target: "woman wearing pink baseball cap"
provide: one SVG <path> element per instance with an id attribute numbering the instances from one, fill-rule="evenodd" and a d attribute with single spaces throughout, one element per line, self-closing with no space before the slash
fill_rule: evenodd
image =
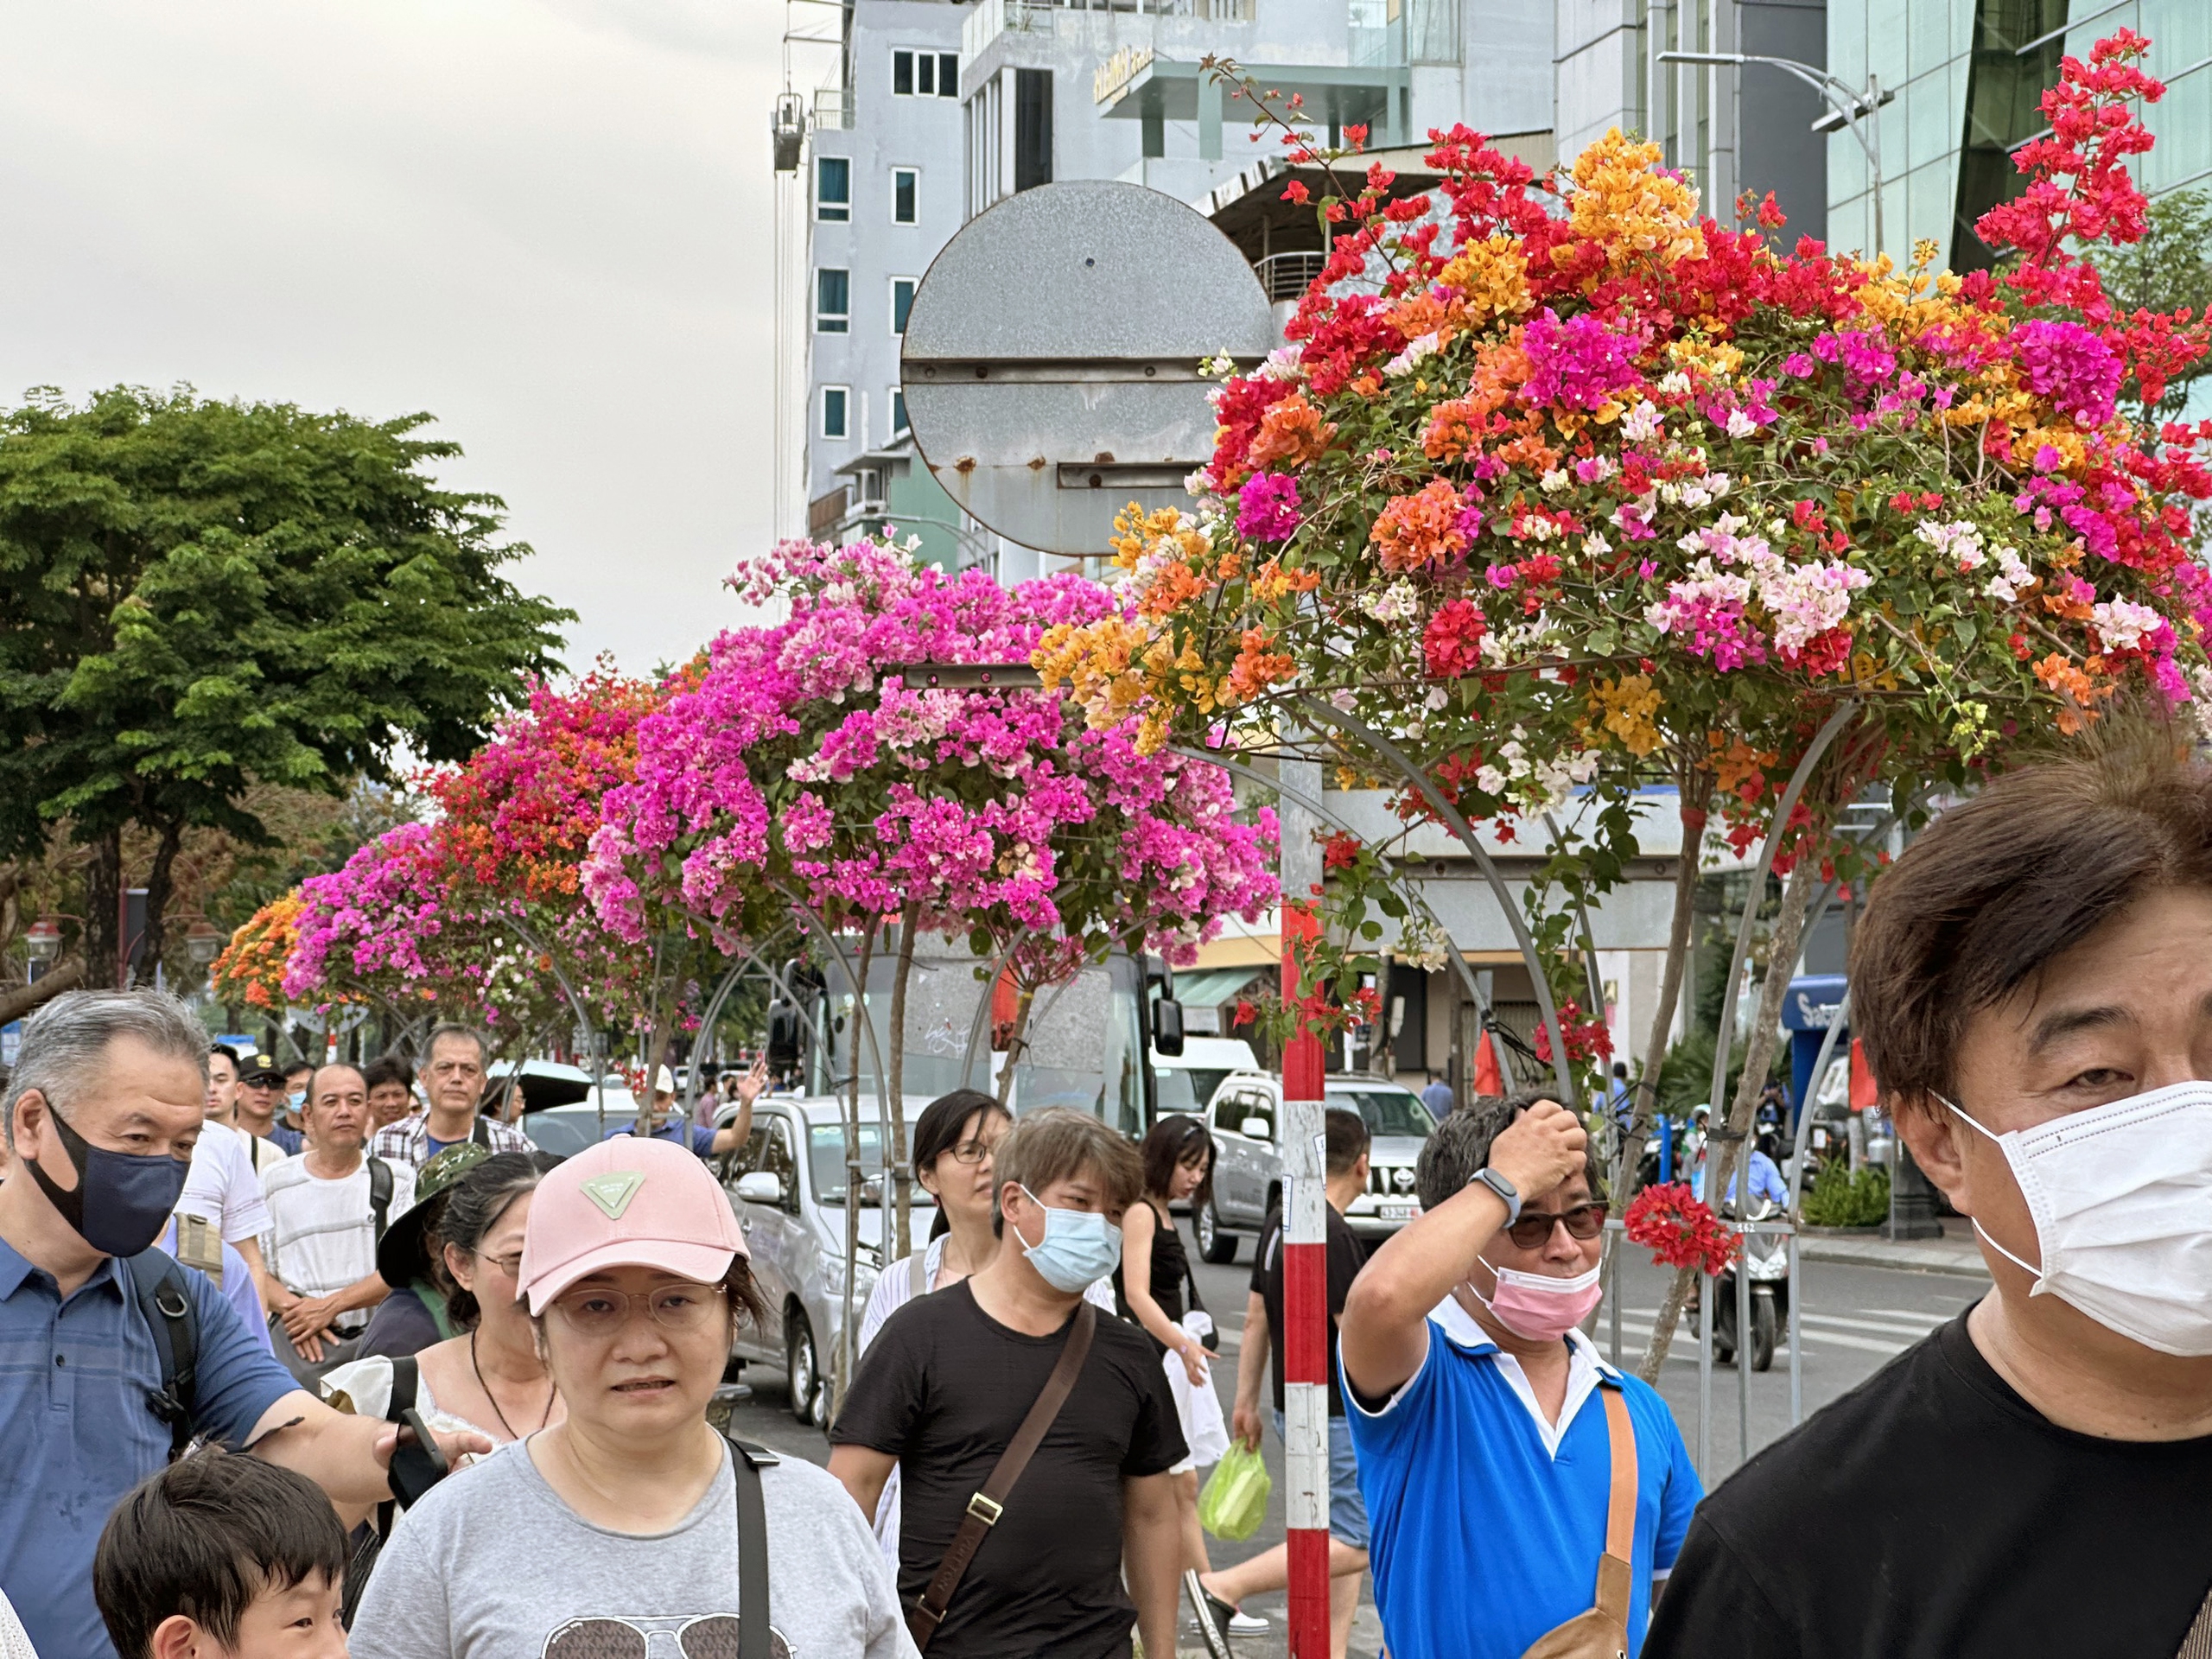
<path id="1" fill-rule="evenodd" d="M 568 1415 L 437 1485 L 404 1514 L 376 1565 L 351 1634 L 354 1659 L 572 1659 L 668 1648 L 697 1659 L 736 1659 L 745 1624 L 767 1624 L 770 1654 L 817 1659 L 888 1659 L 915 1655 L 888 1572 L 865 1521 L 840 1484 L 819 1468 L 728 1441 L 704 1420 L 740 1321 L 763 1317 L 744 1241 L 728 1199 L 705 1165 L 686 1147 L 624 1136 L 587 1149 L 544 1177 L 529 1212 L 518 1284 Z"/>

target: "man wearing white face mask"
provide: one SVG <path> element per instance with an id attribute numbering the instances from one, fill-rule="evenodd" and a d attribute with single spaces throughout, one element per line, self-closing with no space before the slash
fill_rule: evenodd
<path id="1" fill-rule="evenodd" d="M 1755 1460 L 1700 1509 L 1654 1629 L 1651 1651 L 1676 1656 L 2099 1655 L 2099 1659 L 2172 1659 L 2212 1653 L 2212 771 L 2146 748 L 2015 774 L 1942 818 L 1876 883 L 1853 946 L 1853 1022 L 1902 1136 L 1923 1169 L 1976 1228 L 1996 1286 L 1991 1294 Z"/>
<path id="2" fill-rule="evenodd" d="M 1174 1653 L 1181 1542 L 1171 1470 L 1186 1454 L 1173 1397 L 1152 1343 L 1137 1325 L 1099 1315 L 1084 1293 L 1121 1262 L 1120 1217 L 1142 1195 L 1142 1167 L 1134 1147 L 1096 1117 L 1062 1108 L 1024 1115 L 993 1151 L 999 1206 L 997 1254 L 969 1279 L 899 1307 L 874 1336 L 831 1430 L 831 1470 L 871 1519 L 892 1467 L 899 1468 L 903 1497 L 899 1584 L 912 1636 L 931 1659 L 1045 1654 L 1065 1659 L 1127 1656 L 1134 1622 L 1150 1656 Z"/>
<path id="3" fill-rule="evenodd" d="M 1422 1213 L 1375 1254 L 1351 1285 L 1339 1323 L 1339 1357 L 1347 1414 L 1370 1519 L 1376 1597 L 1392 1659 L 1517 1659 L 1550 1633 L 1572 1629 L 1564 1653 L 1638 1653 L 1655 1586 L 1672 1565 L 1701 1491 L 1672 1417 L 1655 1390 L 1606 1364 L 1577 1325 L 1597 1306 L 1605 1211 L 1584 1128 L 1573 1113 L 1533 1092 L 1478 1102 L 1442 1119 L 1423 1147 L 1415 1174 Z"/>

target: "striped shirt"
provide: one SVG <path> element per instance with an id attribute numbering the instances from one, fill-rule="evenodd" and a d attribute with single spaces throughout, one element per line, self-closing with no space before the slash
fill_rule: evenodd
<path id="1" fill-rule="evenodd" d="M 285 1160 L 270 1172 L 264 1184 L 272 1224 L 266 1249 L 270 1271 L 291 1291 L 302 1296 L 321 1298 L 375 1274 L 376 1233 L 367 1158 L 345 1179 L 326 1179 L 309 1173 L 304 1154 Z M 413 1202 L 415 1175 L 411 1166 L 392 1162 L 393 1188 L 385 1220 L 404 1212 Z M 354 1310 L 335 1320 L 335 1328 L 349 1335 L 366 1323 L 367 1310 Z"/>

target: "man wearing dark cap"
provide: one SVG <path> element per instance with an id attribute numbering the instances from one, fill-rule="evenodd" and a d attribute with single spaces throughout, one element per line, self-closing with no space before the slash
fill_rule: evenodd
<path id="1" fill-rule="evenodd" d="M 257 1140 L 272 1144 L 282 1156 L 297 1155 L 304 1147 L 300 1132 L 276 1122 L 276 1113 L 285 1101 L 287 1086 L 284 1070 L 273 1056 L 257 1051 L 241 1058 L 236 1110 L 237 1126 Z M 264 1153 L 257 1147 L 257 1171 L 260 1170 Z"/>

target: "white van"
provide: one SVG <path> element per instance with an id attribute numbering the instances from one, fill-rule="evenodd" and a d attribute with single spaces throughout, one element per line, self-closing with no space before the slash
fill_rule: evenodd
<path id="1" fill-rule="evenodd" d="M 1152 1050 L 1150 1058 L 1157 1084 L 1156 1117 L 1179 1113 L 1203 1118 L 1216 1090 L 1230 1074 L 1259 1071 L 1258 1058 L 1250 1046 L 1243 1039 L 1186 1034 L 1180 1054 L 1171 1058 Z"/>

